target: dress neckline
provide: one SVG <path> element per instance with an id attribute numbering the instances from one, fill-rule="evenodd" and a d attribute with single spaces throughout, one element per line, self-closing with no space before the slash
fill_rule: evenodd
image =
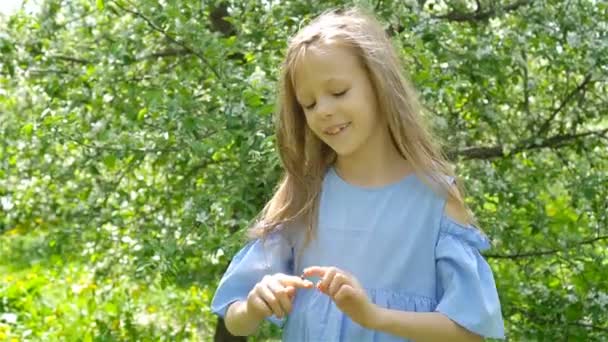
<path id="1" fill-rule="evenodd" d="M 379 192 L 387 190 L 391 188 L 396 187 L 407 182 L 411 179 L 417 178 L 415 172 L 411 172 L 404 176 L 400 179 L 383 185 L 377 186 L 363 186 L 357 185 L 350 183 L 345 180 L 336 172 L 335 168 L 332 164 L 329 168 L 328 172 L 329 176 L 336 180 L 340 184 L 348 188 L 360 191 L 369 192 Z"/>

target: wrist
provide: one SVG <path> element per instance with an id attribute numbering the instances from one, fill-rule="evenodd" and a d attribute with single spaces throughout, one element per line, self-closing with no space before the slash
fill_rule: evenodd
<path id="1" fill-rule="evenodd" d="M 373 330 L 380 330 L 382 326 L 382 322 L 384 319 L 384 309 L 376 304 L 372 303 L 371 306 L 369 317 L 368 321 L 365 327 L 365 328 Z"/>
<path id="2" fill-rule="evenodd" d="M 250 321 L 258 323 L 264 320 L 265 318 L 266 317 L 255 310 L 252 309 L 248 301 L 243 301 L 240 308 L 242 315 L 246 317 Z"/>
<path id="3" fill-rule="evenodd" d="M 235 301 L 228 309 L 225 318 L 225 323 L 226 327 L 231 334 L 235 336 L 246 336 L 254 334 L 263 318 L 258 319 L 251 309 L 248 308 L 247 301 Z"/>

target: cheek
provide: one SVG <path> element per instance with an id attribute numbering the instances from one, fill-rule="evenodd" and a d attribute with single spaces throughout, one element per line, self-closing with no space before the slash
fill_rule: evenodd
<path id="1" fill-rule="evenodd" d="M 359 101 L 359 105 L 361 116 L 363 116 L 365 121 L 369 123 L 374 123 L 378 122 L 380 118 L 378 110 L 378 107 L 374 98 L 365 97 L 361 97 Z"/>
<path id="2" fill-rule="evenodd" d="M 356 116 L 360 116 L 368 112 L 372 104 L 371 103 L 368 94 L 360 91 L 358 92 L 353 91 L 352 93 L 350 92 L 340 101 L 339 106 L 343 108 L 343 110 Z"/>
<path id="3" fill-rule="evenodd" d="M 306 122 L 309 128 L 315 135 L 319 136 L 319 126 L 315 119 L 314 119 L 312 115 L 306 115 L 305 118 L 306 118 Z"/>

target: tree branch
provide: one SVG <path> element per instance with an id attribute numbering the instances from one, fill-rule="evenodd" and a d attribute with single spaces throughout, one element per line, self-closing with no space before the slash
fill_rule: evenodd
<path id="1" fill-rule="evenodd" d="M 174 49 L 168 48 L 170 49 L 167 49 L 155 52 L 145 55 L 143 55 L 137 58 L 137 61 L 140 61 L 150 59 L 169 57 L 184 56 L 186 56 L 192 54 L 192 52 L 186 49 Z"/>
<path id="2" fill-rule="evenodd" d="M 70 72 L 65 70 L 55 69 L 40 69 L 35 68 L 31 69 L 27 69 L 31 74 L 33 77 L 40 76 L 45 76 L 46 74 L 53 73 L 62 75 L 66 74 L 70 74 Z"/>
<path id="3" fill-rule="evenodd" d="M 432 18 L 458 22 L 484 21 L 496 16 L 500 13 L 504 13 L 513 11 L 525 5 L 532 4 L 533 0 L 520 0 L 510 5 L 507 5 L 501 8 L 494 8 L 484 11 L 479 0 L 476 0 L 476 8 L 474 12 L 468 13 L 453 11 L 443 15 L 433 15 Z M 403 25 L 398 23 L 389 25 L 385 32 L 388 36 L 392 37 L 403 32 L 407 28 Z M 420 9 L 423 9 L 426 2 L 426 0 L 417 0 Z M 414 9 L 410 6 L 406 6 L 411 10 Z"/>
<path id="4" fill-rule="evenodd" d="M 520 313 L 524 317 L 529 317 L 532 321 L 536 321 L 543 324 L 549 323 L 550 324 L 555 324 L 555 320 L 547 318 L 540 317 L 532 312 L 527 310 L 517 309 L 511 309 L 514 311 Z M 585 323 L 578 321 L 574 321 L 566 320 L 565 322 L 563 321 L 560 323 L 566 324 L 570 326 L 576 326 L 587 329 L 591 330 L 600 331 L 608 331 L 608 327 L 601 326 Z"/>
<path id="5" fill-rule="evenodd" d="M 594 243 L 598 241 L 608 240 L 608 234 L 603 236 L 599 236 L 591 239 L 583 240 L 574 244 L 568 246 L 563 249 L 557 249 L 542 251 L 537 251 L 523 252 L 512 254 L 484 254 L 484 256 L 488 258 L 499 259 L 517 259 L 555 254 L 562 251 L 580 246 Z"/>
<path id="6" fill-rule="evenodd" d="M 236 34 L 237 30 L 230 22 L 225 20 L 224 17 L 229 17 L 228 6 L 228 2 L 223 1 L 213 7 L 209 14 L 209 19 L 211 23 L 211 30 L 219 32 L 226 37 Z"/>
<path id="7" fill-rule="evenodd" d="M 589 85 L 591 81 L 592 74 L 590 71 L 585 77 L 581 83 L 567 95 L 557 108 L 555 108 L 548 118 L 541 125 L 535 136 L 541 136 L 547 133 L 551 123 L 555 118 L 565 107 L 577 94 L 585 89 Z"/>
<path id="8" fill-rule="evenodd" d="M 559 147 L 564 145 L 570 141 L 589 136 L 597 136 L 603 139 L 608 136 L 608 128 L 601 130 L 596 130 L 575 134 L 569 134 L 555 135 L 539 142 L 537 138 L 529 139 L 517 145 L 513 149 L 508 150 L 502 145 L 497 145 L 489 147 L 470 147 L 459 150 L 452 150 L 447 152 L 448 158 L 453 160 L 457 157 L 461 157 L 465 159 L 489 159 L 508 156 L 527 150 L 531 150 L 549 147 Z"/>
<path id="9" fill-rule="evenodd" d="M 219 79 L 221 78 L 218 72 L 212 67 L 204 56 L 200 53 L 196 51 L 185 43 L 175 38 L 168 33 L 157 25 L 150 19 L 137 10 L 133 10 L 126 8 L 118 3 L 117 1 L 111 1 L 118 7 L 124 11 L 142 19 L 155 31 L 163 35 L 166 39 L 175 44 L 181 47 L 190 53 L 198 57 L 201 62 Z"/>
<path id="10" fill-rule="evenodd" d="M 499 13 L 504 13 L 514 11 L 521 7 L 527 5 L 532 4 L 533 0 L 519 0 L 512 4 L 499 8 L 494 7 L 487 10 L 482 10 L 479 1 L 477 1 L 477 8 L 475 12 L 465 13 L 457 11 L 453 11 L 443 15 L 439 15 L 433 16 L 433 18 L 440 19 L 445 19 L 451 21 L 459 22 L 482 21 L 487 20 L 495 16 Z"/>
<path id="11" fill-rule="evenodd" d="M 528 61 L 527 52 L 525 48 L 521 50 L 521 55 L 524 62 L 523 67 L 524 77 L 523 81 L 523 85 L 524 93 L 523 91 L 524 99 L 524 110 L 527 115 L 530 116 L 529 93 L 529 80 Z"/>
<path id="12" fill-rule="evenodd" d="M 63 138 L 67 140 L 71 141 L 83 147 L 94 150 L 101 151 L 118 152 L 141 153 L 145 154 L 156 153 L 163 153 L 178 152 L 183 150 L 183 148 L 170 146 L 166 147 L 154 148 L 143 148 L 124 146 L 120 147 L 105 145 L 89 144 L 83 141 L 58 131 L 54 133 L 59 135 Z"/>
<path id="13" fill-rule="evenodd" d="M 50 58 L 55 59 L 71 62 L 81 64 L 92 64 L 89 60 L 73 57 L 61 55 L 51 55 Z"/>
<path id="14" fill-rule="evenodd" d="M 184 56 L 191 55 L 193 52 L 184 48 L 180 49 L 168 48 L 159 51 L 137 57 L 133 62 L 138 62 L 150 59 L 170 57 Z M 86 65 L 99 63 L 97 61 L 93 61 L 81 58 L 62 55 L 52 55 L 48 58 Z M 125 65 L 131 64 L 133 63 L 125 63 Z"/>

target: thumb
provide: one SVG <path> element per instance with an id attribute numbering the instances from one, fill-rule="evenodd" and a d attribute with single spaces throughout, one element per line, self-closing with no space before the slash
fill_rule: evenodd
<path id="1" fill-rule="evenodd" d="M 356 296 L 356 292 L 354 288 L 349 285 L 343 285 L 338 291 L 335 296 L 335 300 L 340 301 L 349 300 L 355 297 Z"/>

